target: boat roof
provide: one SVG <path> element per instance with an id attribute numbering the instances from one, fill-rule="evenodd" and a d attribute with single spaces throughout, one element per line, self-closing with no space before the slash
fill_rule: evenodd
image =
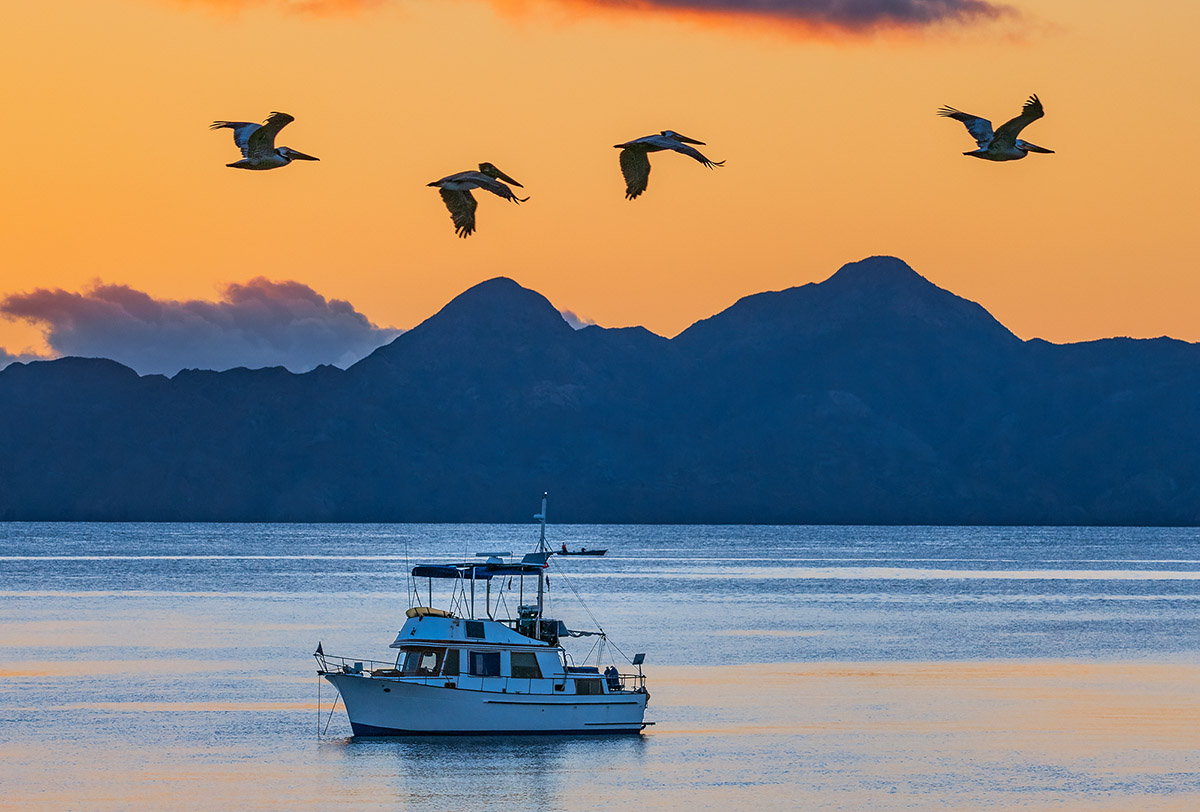
<path id="1" fill-rule="evenodd" d="M 548 643 L 522 635 L 503 623 L 495 620 L 433 616 L 413 616 L 407 619 L 389 648 L 398 648 L 428 643 L 437 644 L 470 643 L 482 645 L 517 646 L 524 648 L 551 648 Z M 549 623 L 560 623 L 560 621 L 545 621 Z"/>
<path id="2" fill-rule="evenodd" d="M 500 561 L 491 561 L 484 563 L 469 562 L 465 563 L 419 565 L 412 568 L 411 575 L 415 577 L 473 580 L 486 580 L 496 577 L 516 575 L 534 575 L 544 569 L 549 554 L 543 553 L 529 553 L 518 563 L 507 563 Z"/>

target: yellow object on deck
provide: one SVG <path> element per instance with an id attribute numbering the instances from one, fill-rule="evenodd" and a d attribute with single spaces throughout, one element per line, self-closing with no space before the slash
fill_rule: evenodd
<path id="1" fill-rule="evenodd" d="M 417 617 L 439 617 L 452 618 L 455 616 L 450 612 L 445 610 L 429 607 L 413 607 L 406 610 L 406 617 L 410 618 Z"/>

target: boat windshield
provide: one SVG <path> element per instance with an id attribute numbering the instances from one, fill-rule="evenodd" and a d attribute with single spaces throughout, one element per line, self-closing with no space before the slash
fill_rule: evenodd
<path id="1" fill-rule="evenodd" d="M 445 650 L 432 648 L 410 648 L 405 650 L 405 655 L 402 670 L 402 676 L 437 676 L 440 671 Z"/>

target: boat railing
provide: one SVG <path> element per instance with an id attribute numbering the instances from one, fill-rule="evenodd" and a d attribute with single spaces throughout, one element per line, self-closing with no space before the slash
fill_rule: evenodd
<path id="1" fill-rule="evenodd" d="M 621 673 L 609 677 L 605 677 L 608 682 L 609 693 L 615 693 L 619 692 L 628 693 L 645 693 L 645 678 L 644 674 L 636 673 Z"/>
<path id="2" fill-rule="evenodd" d="M 329 655 L 322 653 L 318 653 L 313 655 L 317 660 L 319 668 L 318 674 L 335 673 L 359 673 L 369 672 L 373 674 L 383 672 L 391 672 L 398 674 L 395 661 L 378 661 Z"/>
<path id="3" fill-rule="evenodd" d="M 405 682 L 418 682 L 423 684 L 442 686 L 449 681 L 457 681 L 461 676 L 471 677 L 479 675 L 431 675 L 405 674 L 396 668 L 396 662 L 368 660 L 321 654 L 313 654 L 319 663 L 318 675 L 342 673 L 391 678 L 403 678 Z M 596 673 L 589 677 L 605 679 L 609 693 L 645 693 L 645 675 L 636 673 L 623 673 L 608 675 Z M 525 677 L 488 677 L 489 680 L 503 680 L 503 685 L 489 683 L 489 691 L 498 688 L 505 693 L 535 693 L 533 686 L 534 679 Z M 545 678 L 552 682 L 554 691 L 563 691 L 566 686 L 566 680 L 580 676 L 576 673 Z"/>

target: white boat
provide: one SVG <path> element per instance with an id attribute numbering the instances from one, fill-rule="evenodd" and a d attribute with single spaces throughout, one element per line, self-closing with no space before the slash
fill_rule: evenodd
<path id="1" fill-rule="evenodd" d="M 354 736 L 385 736 L 449 734 L 553 734 L 638 733 L 651 723 L 643 720 L 649 696 L 642 671 L 643 653 L 629 660 L 638 672 L 623 673 L 615 666 L 575 666 L 561 642 L 566 637 L 598 636 L 605 642 L 603 631 L 570 631 L 562 621 L 543 617 L 546 567 L 550 554 L 545 545 L 546 500 L 543 496 L 539 547 L 519 561 L 505 560 L 509 553 L 481 553 L 484 563 L 418 565 L 411 570 L 413 579 L 428 578 L 431 604 L 434 581 L 451 581 L 454 611 L 414 605 L 390 648 L 398 650 L 395 660 L 386 662 L 332 656 L 317 647 L 318 674 L 335 686 L 345 706 Z M 502 590 L 511 588 L 515 580 L 519 597 L 517 618 L 500 619 L 494 616 Z M 525 578 L 537 578 L 536 604 L 524 604 Z M 482 581 L 485 612 L 476 617 L 476 585 Z M 493 580 L 502 584 L 493 600 Z"/>

